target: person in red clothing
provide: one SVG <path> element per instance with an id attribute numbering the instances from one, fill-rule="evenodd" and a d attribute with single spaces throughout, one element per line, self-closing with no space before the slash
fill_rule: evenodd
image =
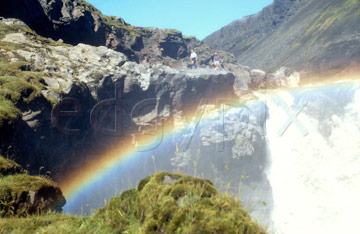
<path id="1" fill-rule="evenodd" d="M 217 51 L 216 53 L 215 51 L 213 61 L 215 66 L 215 70 L 219 70 L 220 68 L 220 56 Z"/>

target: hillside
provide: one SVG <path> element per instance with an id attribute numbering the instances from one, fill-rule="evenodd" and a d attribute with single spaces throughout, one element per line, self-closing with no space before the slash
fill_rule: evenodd
<path id="1" fill-rule="evenodd" d="M 265 8 L 259 13 L 234 22 L 205 38 L 204 42 L 213 48 L 226 50 L 233 53 L 241 64 L 270 71 L 284 65 L 302 72 L 304 76 L 320 72 L 337 72 L 356 66 L 360 61 L 360 15 L 360 4 L 358 0 L 275 0 L 273 4 Z"/>

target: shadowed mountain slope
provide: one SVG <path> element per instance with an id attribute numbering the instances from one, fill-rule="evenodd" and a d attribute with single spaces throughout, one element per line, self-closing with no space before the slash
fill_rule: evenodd
<path id="1" fill-rule="evenodd" d="M 273 4 L 265 8 L 259 13 L 234 22 L 204 39 L 205 43 L 216 49 L 221 49 L 234 53 L 241 64 L 259 68 L 268 71 L 273 70 L 281 66 L 286 66 L 303 71 L 304 76 L 312 73 L 342 71 L 347 68 L 356 66 L 360 61 L 360 16 L 360 4 L 358 0 L 275 0 Z"/>

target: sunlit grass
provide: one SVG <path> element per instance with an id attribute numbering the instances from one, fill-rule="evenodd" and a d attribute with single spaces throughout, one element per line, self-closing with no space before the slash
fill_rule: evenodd
<path id="1" fill-rule="evenodd" d="M 50 214 L 43 216 L 30 216 L 26 218 L 9 218 L 0 220 L 0 229 L 7 233 L 130 233 L 226 233 L 247 233 L 256 234 L 265 233 L 264 229 L 254 222 L 242 207 L 238 200 L 218 192 L 210 181 L 178 174 L 159 172 L 142 180 L 136 188 L 125 191 L 119 196 L 112 198 L 106 206 L 98 210 L 92 215 L 86 217 Z M 12 180 L 17 180 L 15 176 Z"/>

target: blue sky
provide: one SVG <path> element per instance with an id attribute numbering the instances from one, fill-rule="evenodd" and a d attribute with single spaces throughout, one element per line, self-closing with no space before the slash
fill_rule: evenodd
<path id="1" fill-rule="evenodd" d="M 183 35 L 190 36 L 195 36 L 200 40 L 217 30 L 233 21 L 248 15 L 254 14 L 273 2 L 273 0 L 225 0 L 221 1 L 217 0 L 120 0 L 116 1 L 112 0 L 87 0 L 104 13 L 102 14 L 121 17 L 128 23 L 135 26 L 149 27 L 168 28 L 178 29 L 183 32 Z"/>

